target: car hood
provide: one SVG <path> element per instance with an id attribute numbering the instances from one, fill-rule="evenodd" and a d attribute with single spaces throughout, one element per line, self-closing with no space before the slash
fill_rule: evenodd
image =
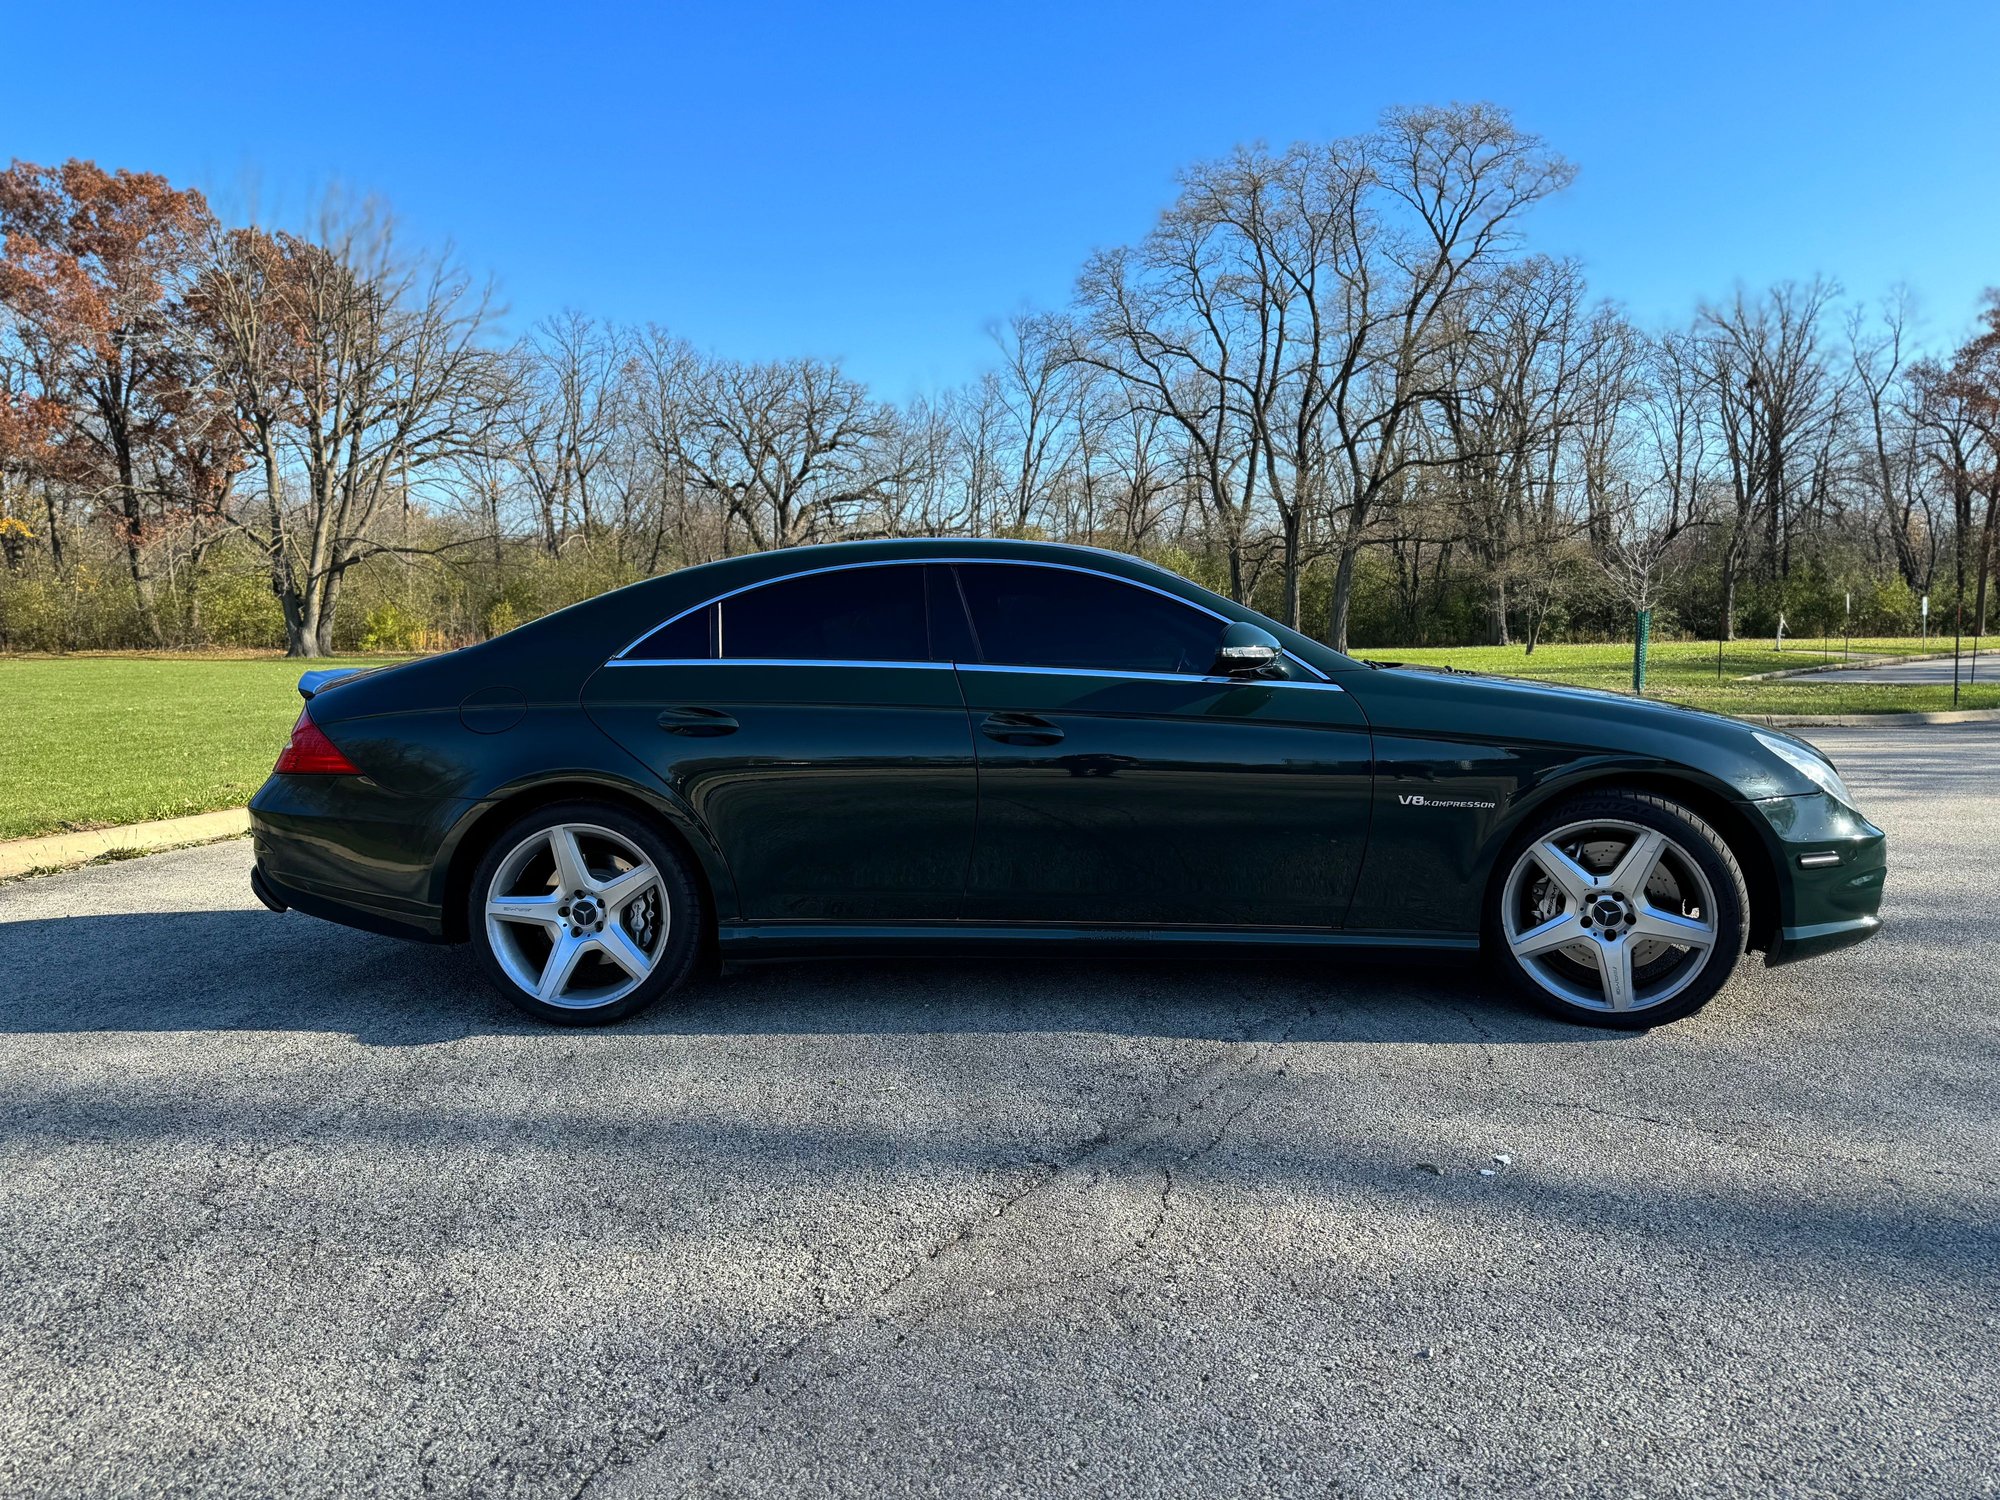
<path id="1" fill-rule="evenodd" d="M 1376 732 L 1557 745 L 1637 763 L 1669 764 L 1698 770 L 1747 800 L 1812 792 L 1811 783 L 1756 741 L 1757 726 L 1720 714 L 1602 690 L 1499 677 L 1442 672 L 1416 667 L 1385 667 L 1363 674 L 1343 674 L 1340 680 L 1355 693 Z"/>

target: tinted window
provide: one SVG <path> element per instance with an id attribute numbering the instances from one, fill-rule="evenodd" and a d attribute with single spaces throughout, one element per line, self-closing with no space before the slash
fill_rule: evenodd
<path id="1" fill-rule="evenodd" d="M 1208 674 L 1213 667 L 1224 623 L 1155 592 L 1099 575 L 1053 568 L 969 563 L 958 569 L 984 660 L 989 663 L 1096 670 Z"/>
<path id="2" fill-rule="evenodd" d="M 778 581 L 720 601 L 720 655 L 725 658 L 855 661 L 928 661 L 923 567 L 907 565 L 837 570 Z"/>
<path id="3" fill-rule="evenodd" d="M 980 658 L 972 638 L 959 585 L 952 566 L 944 564 L 929 564 L 924 567 L 930 610 L 930 639 L 932 659 L 937 661 L 978 662 Z"/>
<path id="4" fill-rule="evenodd" d="M 625 654 L 635 660 L 673 660 L 706 659 L 712 655 L 711 627 L 714 610 L 711 606 L 661 626 Z"/>

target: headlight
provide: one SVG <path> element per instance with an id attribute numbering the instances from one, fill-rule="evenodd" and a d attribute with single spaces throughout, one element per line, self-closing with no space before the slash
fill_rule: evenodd
<path id="1" fill-rule="evenodd" d="M 1753 731 L 1754 736 L 1760 744 L 1798 771 L 1823 791 L 1845 805 L 1853 806 L 1853 799 L 1842 779 L 1830 763 L 1798 744 L 1760 731 Z"/>

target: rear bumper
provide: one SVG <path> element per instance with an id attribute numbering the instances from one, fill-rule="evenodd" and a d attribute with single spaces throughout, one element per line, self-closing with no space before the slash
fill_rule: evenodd
<path id="1" fill-rule="evenodd" d="M 357 929 L 413 941 L 437 943 L 447 942 L 439 919 L 376 906 L 355 898 L 350 892 L 333 895 L 293 886 L 266 873 L 261 866 L 253 866 L 251 886 L 263 904 L 276 911 L 292 910 Z"/>
<path id="2" fill-rule="evenodd" d="M 441 829 L 459 805 L 393 797 L 357 777 L 273 776 L 250 802 L 250 815 L 255 854 L 252 887 L 265 906 L 278 910 L 291 909 L 364 930 L 421 941 L 445 941 L 441 909 L 429 896 Z"/>

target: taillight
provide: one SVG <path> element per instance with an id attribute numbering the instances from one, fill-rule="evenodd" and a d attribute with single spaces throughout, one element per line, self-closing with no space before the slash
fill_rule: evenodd
<path id="1" fill-rule="evenodd" d="M 292 731 L 289 742 L 275 764 L 274 773 L 299 774 L 360 775 L 360 771 L 334 745 L 313 721 L 308 708 L 303 709 Z"/>

